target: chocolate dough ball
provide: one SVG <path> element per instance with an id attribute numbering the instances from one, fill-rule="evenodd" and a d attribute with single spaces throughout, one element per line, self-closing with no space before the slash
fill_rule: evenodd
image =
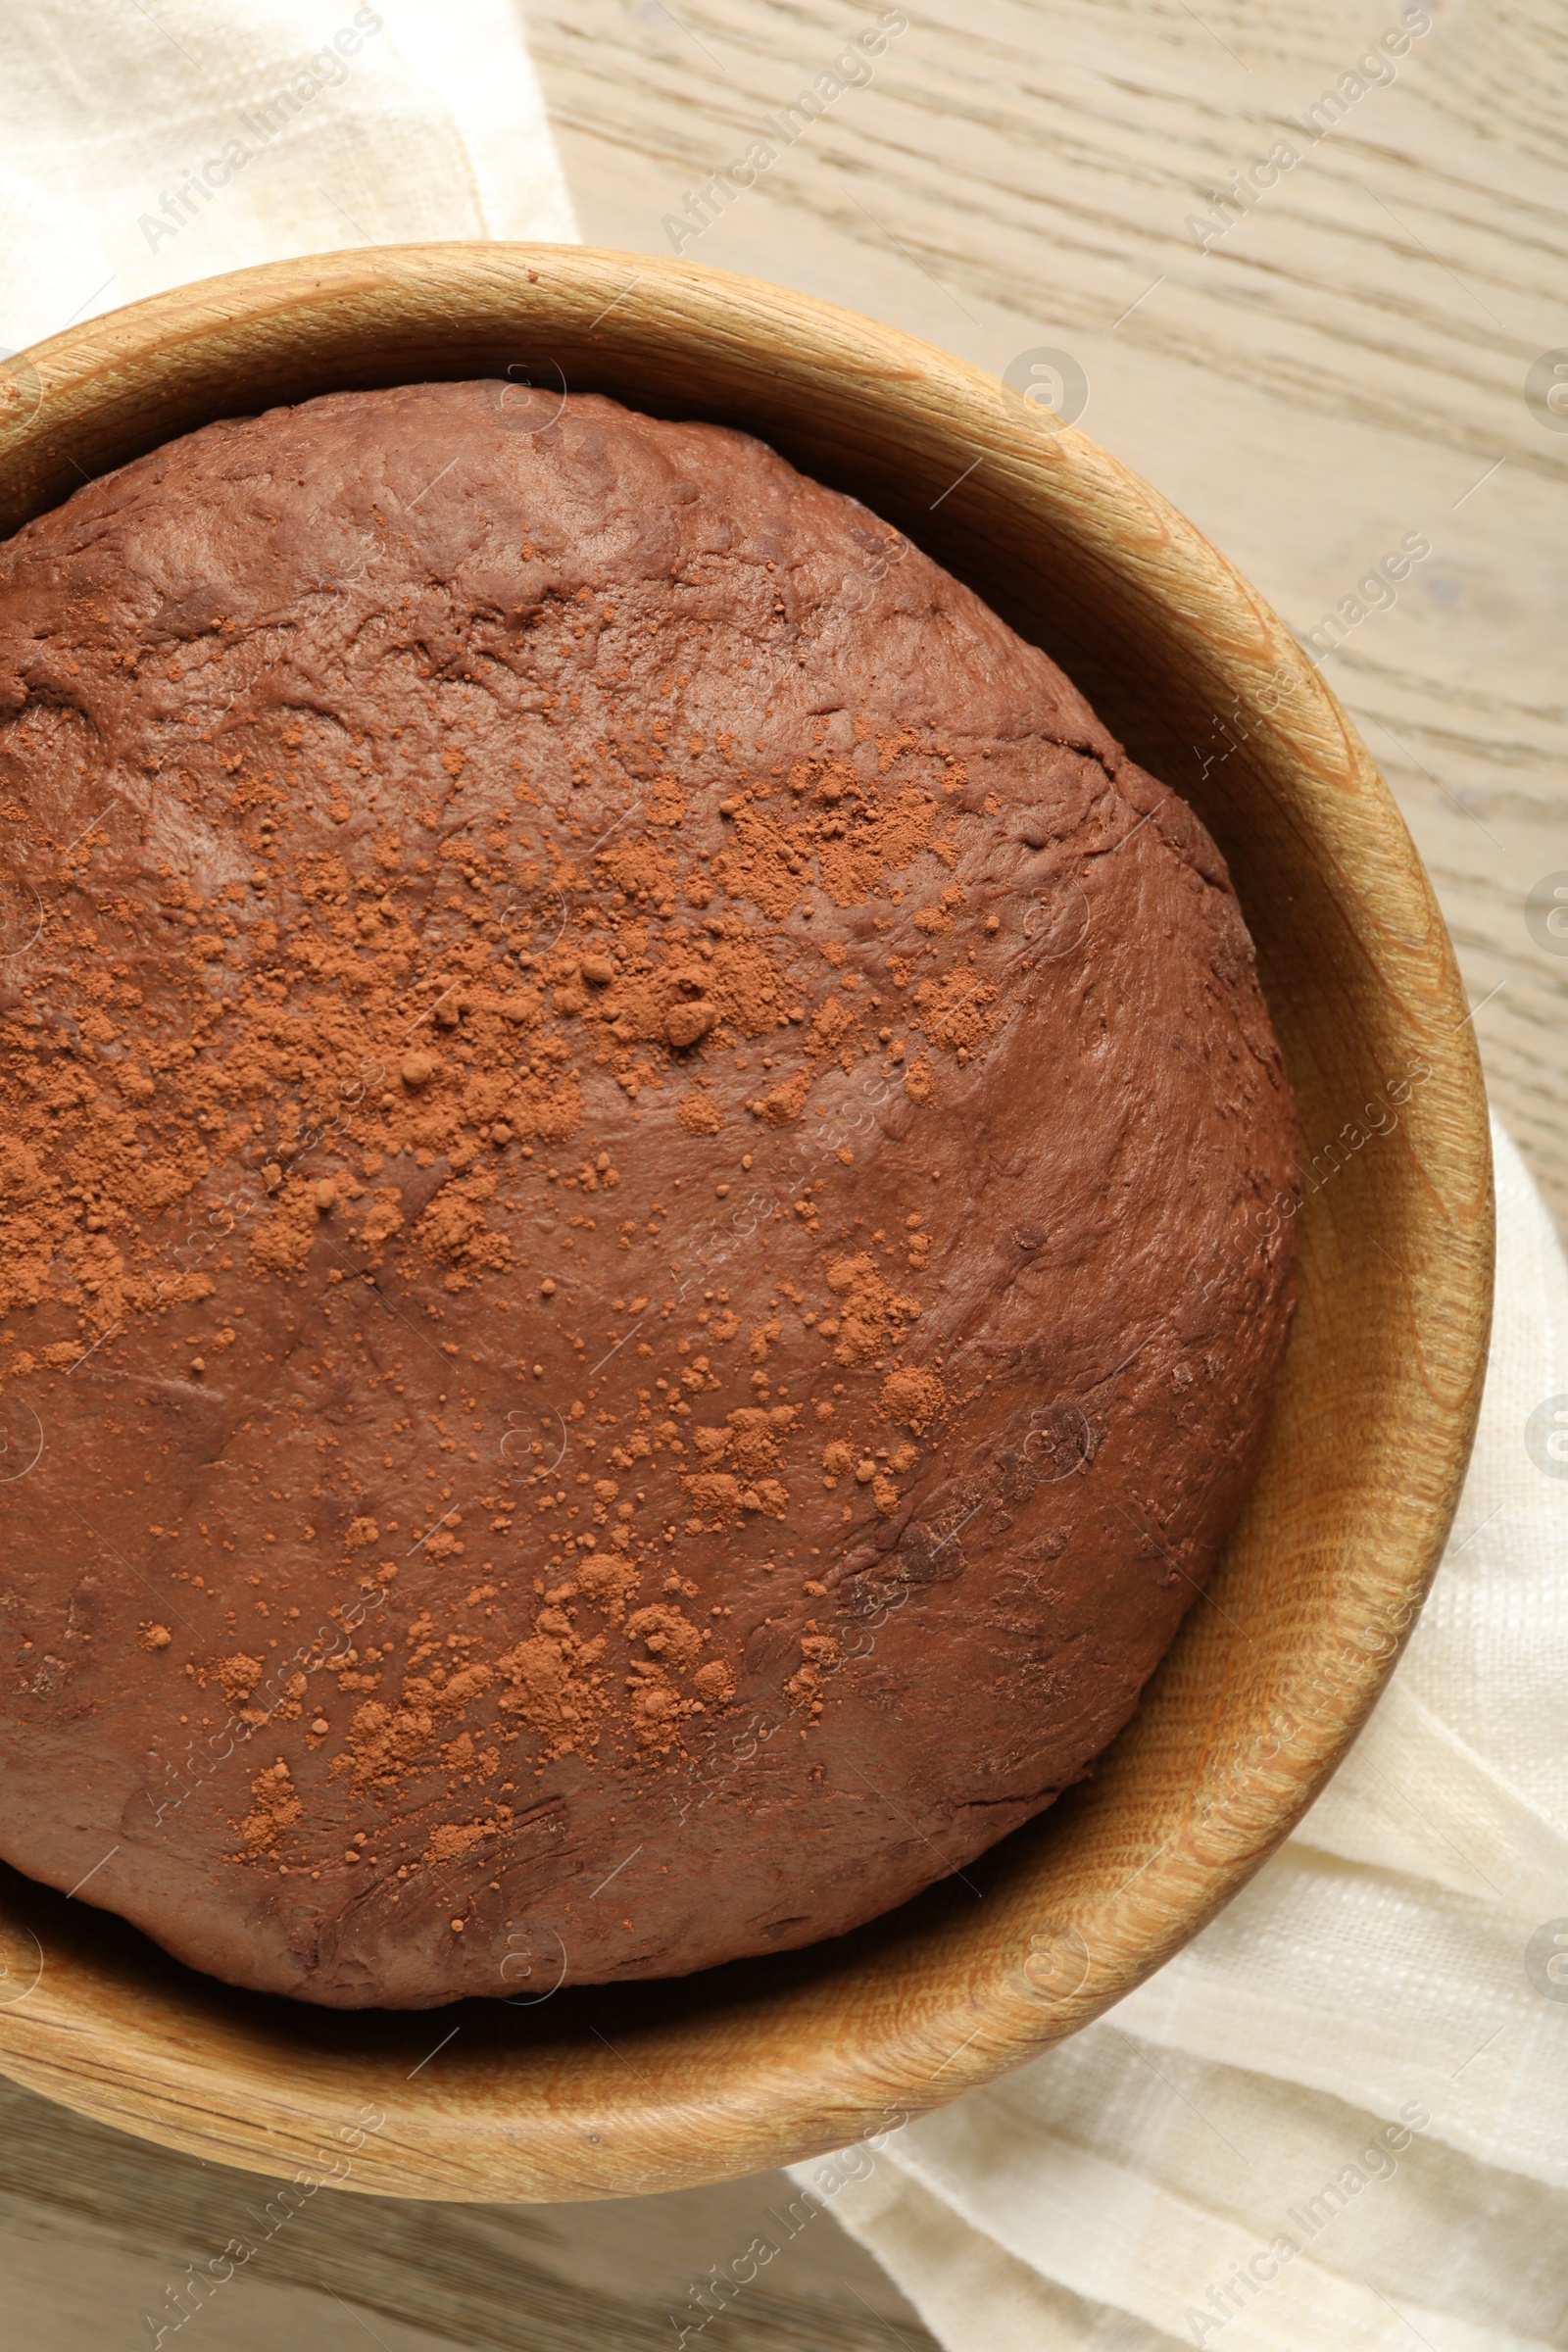
<path id="1" fill-rule="evenodd" d="M 864 508 L 803 477 L 755 438 L 572 396 L 554 416 L 492 381 L 343 394 L 203 429 L 88 486 L 0 549 L 0 987 L 4 1587 L 0 1604 L 0 1855 L 222 1979 L 329 2005 L 414 2005 L 690 1971 L 840 1934 L 966 1863 L 1091 1769 L 1202 1586 L 1253 1474 L 1291 1312 L 1298 1131 L 1246 931 L 1219 854 L 1184 803 L 1133 764 L 1053 662 Z"/>

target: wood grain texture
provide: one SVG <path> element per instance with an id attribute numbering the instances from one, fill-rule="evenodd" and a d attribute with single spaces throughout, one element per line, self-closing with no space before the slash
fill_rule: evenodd
<path id="1" fill-rule="evenodd" d="M 314 2352 L 319 2347 L 382 2344 L 385 2352 L 443 2352 L 458 2345 L 536 2352 L 671 2352 L 678 2325 L 697 2325 L 703 2309 L 691 2292 L 715 2266 L 723 2274 L 760 2238 L 778 2250 L 693 2340 L 708 2352 L 936 2352 L 931 2337 L 877 2265 L 784 2176 L 609 2204 L 535 2207 L 320 2196 L 290 2213 L 255 2176 L 146 2145 L 0 2081 L 0 2259 L 7 2343 L 70 2352 L 152 2345 L 161 2324 L 167 2346 L 204 2344 L 210 2352 Z"/>
<path id="2" fill-rule="evenodd" d="M 313 2174 L 366 2101 L 377 2114 L 340 2185 L 401 2197 L 590 2199 L 717 2180 L 859 2137 L 987 2080 L 1101 2012 L 1182 1943 L 1246 1881 L 1320 1787 L 1379 1690 L 1447 1531 L 1479 1397 L 1491 1285 L 1490 1164 L 1474 1033 L 1442 921 L 1400 817 L 1339 705 L 1269 608 L 1171 506 L 1090 439 L 1043 425 L 1024 400 L 970 365 L 855 314 L 689 264 L 561 248 L 445 246 L 331 256 L 207 282 L 78 327 L 33 350 L 42 405 L 0 428 L 0 527 L 53 503 L 70 484 L 206 417 L 345 384 L 492 372 L 539 356 L 577 387 L 610 389 L 646 407 L 746 422 L 816 475 L 856 489 L 1064 662 L 1140 760 L 1193 799 L 1231 860 L 1314 1159 L 1301 1226 L 1302 1301 L 1262 1477 L 1220 1571 L 1093 1781 L 956 1881 L 839 1942 L 663 1985 L 573 1989 L 530 2011 L 473 2002 L 437 2015 L 331 2014 L 234 1992 L 177 1968 L 114 1920 L 10 1878 L 0 1924 L 15 1984 L 39 1952 L 37 1984 L 0 2010 L 0 2068 L 46 2095 L 188 2153 L 272 2175 Z M 1382 1135 L 1344 1143 L 1364 1102 L 1392 1096 L 1399 1114 Z M 1201 753 L 1225 715 L 1225 756 Z"/>
<path id="3" fill-rule="evenodd" d="M 1198 521 L 1296 630 L 1309 632 L 1410 529 L 1433 543 L 1393 608 L 1372 612 L 1324 665 L 1393 789 L 1433 877 L 1473 1003 L 1491 1096 L 1568 1231 L 1568 961 L 1530 934 L 1524 901 L 1541 876 L 1568 867 L 1568 711 L 1560 645 L 1568 545 L 1568 433 L 1548 431 L 1525 404 L 1524 374 L 1540 353 L 1568 345 L 1567 21 L 1545 0 L 1431 0 L 1432 31 L 1225 237 L 1201 253 L 1185 224 L 1235 168 L 1259 155 L 1399 17 L 1399 0 L 1321 0 L 1310 9 L 1267 9 L 1250 0 L 918 0 L 867 87 L 850 90 L 686 251 L 687 257 L 791 283 L 930 338 L 999 375 L 1021 351 L 1064 345 L 1089 376 L 1086 427 Z M 529 0 L 530 37 L 584 234 L 590 241 L 667 254 L 662 218 L 821 71 L 868 11 L 811 0 Z"/>

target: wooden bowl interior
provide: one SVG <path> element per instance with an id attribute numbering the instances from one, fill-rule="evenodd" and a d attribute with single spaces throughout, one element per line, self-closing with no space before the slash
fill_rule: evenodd
<path id="1" fill-rule="evenodd" d="M 847 2141 L 985 2080 L 1097 2014 L 1186 1940 L 1254 1870 L 1318 1789 L 1380 1690 L 1447 1531 L 1478 1402 L 1490 1293 L 1490 1166 L 1473 1037 L 1446 935 L 1404 826 L 1340 709 L 1280 623 L 1188 523 L 1081 434 L 1051 430 L 991 378 L 906 337 L 779 289 L 641 257 L 548 247 L 427 247 L 285 264 L 160 297 L 37 348 L 38 412 L 13 363 L 13 422 L 0 411 L 0 530 L 51 507 L 77 482 L 200 422 L 345 387 L 487 374 L 608 392 L 636 408 L 743 425 L 897 525 L 1062 663 L 1140 760 L 1193 803 L 1230 859 L 1297 1096 L 1312 1169 L 1300 1222 L 1302 1299 L 1263 1472 L 1207 1600 L 1195 1606 L 1135 1717 L 1087 1785 L 956 1879 L 846 1939 L 676 1983 L 568 1991 L 531 2008 L 469 2002 L 439 2012 L 346 2016 L 235 1992 L 175 1966 L 123 1924 L 5 1874 L 0 1893 L 0 2067 L 54 2096 L 170 2144 L 268 2173 L 293 2173 L 366 2101 L 384 2117 L 355 2155 L 350 2187 L 421 2196 L 564 2198 L 663 2188 L 743 2173 Z"/>

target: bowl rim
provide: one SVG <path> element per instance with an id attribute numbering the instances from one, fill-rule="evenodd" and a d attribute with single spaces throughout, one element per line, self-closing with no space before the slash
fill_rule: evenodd
<path id="1" fill-rule="evenodd" d="M 744 419 L 794 456 L 830 432 L 838 475 L 878 479 L 880 511 L 978 449 L 975 470 L 942 489 L 943 534 L 999 535 L 1012 510 L 1091 565 L 1113 644 L 1152 629 L 1169 663 L 1192 665 L 1211 709 L 1249 711 L 1236 802 L 1299 834 L 1303 874 L 1330 875 L 1360 980 L 1379 1036 L 1420 1056 L 1429 1073 L 1378 1162 L 1373 1212 L 1418 1263 L 1403 1292 L 1408 1364 L 1391 1363 L 1386 1418 L 1367 1434 L 1368 1462 L 1281 1688 L 1333 1661 L 1332 1690 L 1236 1720 L 1285 1731 L 1269 1755 L 1217 1755 L 1148 1802 L 1170 1832 L 1155 1851 L 1115 1825 L 1125 1789 L 1160 1782 L 1133 1734 L 1159 1686 L 1163 1738 L 1198 1652 L 1184 1631 L 1084 1799 L 1060 1806 L 1060 1837 L 996 1848 L 983 1935 L 925 1897 L 854 1938 L 656 1989 L 663 2013 L 641 2021 L 631 1987 L 595 1988 L 586 2030 L 466 2012 L 342 2013 L 236 1992 L 177 1967 L 114 1920 L 7 1875 L 0 1888 L 0 1954 L 24 1995 L 0 2000 L 0 2070 L 50 2097 L 165 2145 L 265 2174 L 327 2180 L 368 2193 L 545 2201 L 658 2190 L 727 2178 L 880 2134 L 1011 2067 L 1099 2015 L 1185 1943 L 1252 1876 L 1326 1782 L 1386 1683 L 1447 1536 L 1479 1406 L 1491 1299 L 1491 1176 L 1485 1100 L 1465 995 L 1423 867 L 1377 770 L 1314 665 L 1249 585 L 1163 498 L 1074 427 L 1053 430 L 994 377 L 913 337 L 793 290 L 647 254 L 560 245 L 448 244 L 308 256 L 181 286 L 85 322 L 0 364 L 0 532 L 9 533 L 87 478 L 199 421 L 347 384 L 496 372 L 483 354 L 543 348 L 571 358 L 573 388 L 622 388 L 631 405 Z M 452 2017 L 465 2040 L 437 2064 L 435 2046 Z M 1210 1702 L 1215 1742 L 1231 1728 L 1222 1692 Z M 1250 1504 L 1231 1552 L 1254 1542 Z"/>

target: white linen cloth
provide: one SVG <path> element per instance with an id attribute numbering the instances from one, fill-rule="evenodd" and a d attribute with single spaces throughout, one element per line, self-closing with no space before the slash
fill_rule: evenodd
<path id="1" fill-rule="evenodd" d="M 297 255 L 402 241 L 481 238 L 574 240 L 577 232 L 517 10 L 509 0 L 6 0 L 0 97 L 0 352 L 15 351 L 88 317 L 195 278 Z"/>
<path id="2" fill-rule="evenodd" d="M 1102 2020 L 996 2083 L 863 2149 L 792 2169 L 891 2272 L 950 2352 L 1167 2352 L 1174 2342 L 1277 2352 L 1506 2352 L 1568 2343 L 1568 1457 L 1542 1406 L 1560 1396 L 1568 1429 L 1568 1269 L 1546 1213 L 1508 1136 L 1494 1126 L 1498 1199 L 1497 1306 L 1478 1438 L 1453 1535 L 1403 1659 L 1349 1758 L 1280 1852 L 1207 1931 Z"/>

